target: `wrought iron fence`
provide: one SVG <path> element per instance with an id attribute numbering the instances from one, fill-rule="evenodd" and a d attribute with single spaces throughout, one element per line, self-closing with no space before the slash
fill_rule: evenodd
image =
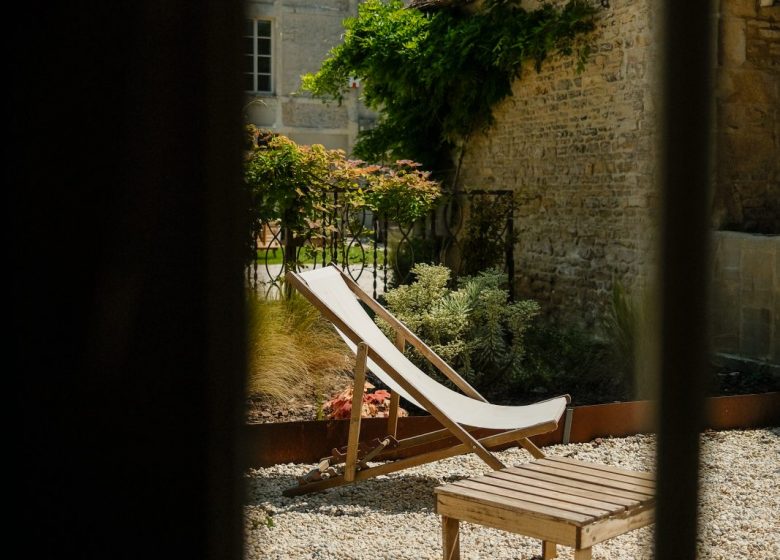
<path id="1" fill-rule="evenodd" d="M 338 193 L 334 194 L 335 210 L 322 214 L 320 223 L 305 236 L 290 242 L 291 233 L 277 223 L 257 223 L 251 237 L 256 240 L 252 249 L 256 256 L 246 268 L 247 284 L 270 298 L 280 293 L 286 262 L 298 270 L 322 267 L 332 262 L 340 265 L 351 277 L 376 299 L 390 288 L 409 282 L 411 268 L 418 263 L 446 264 L 456 277 L 468 270 L 467 264 L 485 250 L 474 246 L 473 239 L 464 238 L 470 231 L 470 219 L 483 204 L 500 210 L 494 215 L 497 222 L 490 230 L 492 245 L 503 247 L 503 269 L 507 275 L 510 297 L 514 296 L 514 206 L 510 190 L 472 190 L 449 196 L 427 217 L 411 224 L 397 224 L 364 208 L 354 208 L 338 204 Z M 289 250 L 295 250 L 295 258 L 287 259 Z"/>

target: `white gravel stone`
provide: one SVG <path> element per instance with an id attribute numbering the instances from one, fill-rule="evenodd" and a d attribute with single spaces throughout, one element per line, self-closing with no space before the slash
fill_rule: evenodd
<path id="1" fill-rule="evenodd" d="M 437 559 L 441 557 L 440 519 L 434 512 L 434 488 L 445 483 L 490 472 L 488 467 L 474 455 L 454 457 L 348 486 L 286 499 L 280 492 L 295 483 L 295 477 L 307 473 L 313 465 L 287 464 L 247 472 L 248 500 L 245 509 L 245 560 L 317 559 L 322 560 Z M 699 558 L 717 560 L 751 559 L 780 560 L 780 428 L 762 430 L 707 432 L 701 435 L 702 443 Z M 585 444 L 556 445 L 545 448 L 545 453 L 638 470 L 651 471 L 654 462 L 655 436 L 639 435 L 625 438 L 606 438 Z M 531 559 L 540 554 L 540 541 L 474 524 L 461 523 L 461 553 L 463 559 Z M 652 525 L 593 546 L 593 559 L 652 559 Z M 526 452 L 513 448 L 496 454 L 506 465 L 516 465 L 531 460 Z M 559 559 L 570 560 L 573 554 L 569 547 L 559 547 Z"/>

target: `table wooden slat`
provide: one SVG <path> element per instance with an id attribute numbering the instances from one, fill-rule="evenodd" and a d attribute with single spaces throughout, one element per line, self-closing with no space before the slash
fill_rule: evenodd
<path id="1" fill-rule="evenodd" d="M 470 488 L 490 494 L 514 498 L 524 501 L 541 505 L 549 506 L 598 519 L 608 515 L 613 511 L 610 509 L 598 508 L 582 504 L 576 504 L 555 496 L 541 496 L 537 494 L 527 492 L 526 489 L 501 487 L 475 480 L 465 480 L 455 483 L 457 486 Z"/>
<path id="2" fill-rule="evenodd" d="M 496 476 L 492 473 L 484 477 L 480 477 L 474 480 L 499 487 L 516 490 L 519 488 L 525 493 L 558 500 L 564 502 L 591 507 L 603 510 L 612 511 L 626 509 L 625 505 L 606 500 L 602 500 L 589 496 L 584 496 L 580 494 L 572 494 L 550 483 L 548 488 L 537 486 L 538 481 L 530 479 L 525 479 L 526 481 L 519 484 L 518 480 L 510 481 L 500 476 Z"/>
<path id="3" fill-rule="evenodd" d="M 580 465 L 557 461 L 545 458 L 536 461 L 538 464 L 545 465 L 566 470 L 613 481 L 631 484 L 651 490 L 655 489 L 655 483 L 646 479 L 602 470 L 588 465 Z"/>
<path id="4" fill-rule="evenodd" d="M 648 498 L 648 494 L 629 491 L 616 488 L 610 488 L 599 485 L 566 478 L 562 478 L 556 475 L 525 468 L 519 467 L 508 467 L 502 471 L 508 473 L 546 481 L 570 487 L 585 489 L 610 496 L 620 497 L 633 500 L 640 502 Z"/>
<path id="5" fill-rule="evenodd" d="M 550 456 L 545 459 L 558 462 L 563 462 L 578 465 L 586 466 L 590 468 L 616 473 L 643 479 L 654 482 L 656 479 L 655 474 L 651 472 L 635 471 L 612 466 L 586 462 L 567 457 Z"/>
<path id="6" fill-rule="evenodd" d="M 607 503 L 627 508 L 638 506 L 642 500 L 625 498 L 594 491 L 574 486 L 568 486 L 522 475 L 506 472 L 502 471 L 495 471 L 488 476 L 494 479 L 502 479 L 514 485 L 520 484 L 527 488 L 538 488 L 557 492 L 573 497 L 581 497 L 593 499 L 601 503 Z"/>
<path id="7" fill-rule="evenodd" d="M 579 471 L 574 471 L 561 468 L 552 467 L 548 465 L 533 462 L 523 465 L 523 468 L 577 481 L 591 483 L 604 488 L 609 488 L 629 491 L 646 496 L 653 496 L 653 490 L 631 483 L 613 480 L 583 473 Z"/>
<path id="8" fill-rule="evenodd" d="M 542 505 L 513 498 L 492 494 L 466 487 L 458 486 L 458 483 L 453 483 L 442 489 L 436 489 L 436 494 L 449 494 L 462 500 L 474 502 L 488 506 L 499 505 L 518 514 L 528 514 L 553 520 L 564 521 L 570 524 L 579 525 L 586 523 L 592 518 L 587 515 L 574 513 L 566 510 Z"/>

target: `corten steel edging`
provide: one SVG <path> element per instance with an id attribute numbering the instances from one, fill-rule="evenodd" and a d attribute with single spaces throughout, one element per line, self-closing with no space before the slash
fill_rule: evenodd
<path id="1" fill-rule="evenodd" d="M 332 448 L 346 445 L 349 420 L 335 420 L 255 424 L 246 424 L 245 432 L 248 467 L 257 468 L 283 463 L 312 463 L 330 454 Z M 598 437 L 618 437 L 654 432 L 655 403 L 650 400 L 573 407 L 569 443 L 586 443 Z M 744 429 L 780 425 L 780 392 L 762 394 L 707 398 L 707 427 L 714 429 Z M 440 429 L 441 425 L 431 415 L 398 418 L 398 440 Z M 361 423 L 361 441 L 386 436 L 387 418 L 364 418 Z M 456 438 L 451 437 L 398 452 L 393 458 L 399 458 L 460 443 Z M 529 438 L 539 447 L 562 443 L 564 431 L 563 416 L 556 430 Z M 478 438 L 498 432 L 490 430 L 479 430 L 473 433 Z M 490 448 L 497 450 L 509 448 L 513 443 Z"/>
<path id="2" fill-rule="evenodd" d="M 654 401 L 632 401 L 626 402 L 612 403 L 575 407 L 573 411 L 569 443 L 582 443 L 590 441 L 597 437 L 621 437 L 643 433 L 649 433 L 655 430 L 654 419 L 655 405 Z"/>
<path id="3" fill-rule="evenodd" d="M 780 425 L 780 391 L 757 395 L 741 395 L 725 397 L 718 397 L 706 399 L 707 427 L 713 429 L 729 429 L 774 426 Z"/>

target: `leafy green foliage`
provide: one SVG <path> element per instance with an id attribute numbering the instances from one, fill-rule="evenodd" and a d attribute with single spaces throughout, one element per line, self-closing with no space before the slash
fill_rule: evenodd
<path id="1" fill-rule="evenodd" d="M 485 271 L 476 276 L 461 278 L 457 289 L 450 289 L 450 270 L 444 266 L 419 264 L 412 269 L 416 281 L 408 285 L 403 285 L 385 294 L 387 308 L 478 389 L 502 390 L 514 381 L 521 380 L 527 375 L 522 363 L 525 351 L 524 336 L 531 320 L 539 311 L 538 303 L 530 300 L 509 303 L 507 291 L 501 286 L 505 275 L 496 271 Z M 430 374 L 437 374 L 424 358 L 409 350 L 411 359 Z M 377 322 L 387 334 L 391 334 L 391 327 L 378 318 Z"/>
<path id="2" fill-rule="evenodd" d="M 421 264 L 412 269 L 416 278 L 414 282 L 385 293 L 387 308 L 479 390 L 495 403 L 517 404 L 568 393 L 576 404 L 592 404 L 634 398 L 632 372 L 624 367 L 611 336 L 606 339 L 576 325 L 538 317 L 541 307 L 532 299 L 509 303 L 507 292 L 500 286 L 505 276 L 494 270 L 460 279 L 457 289 L 450 289 L 450 271 L 446 267 Z M 410 348 L 407 353 L 416 364 L 435 378 L 439 373 Z M 385 334 L 392 335 L 391 327 L 376 319 Z"/>
<path id="3" fill-rule="evenodd" d="M 620 281 L 615 281 L 613 285 L 610 310 L 604 320 L 607 333 L 612 343 L 615 363 L 624 371 L 633 372 L 636 357 L 636 342 L 641 319 L 638 315 L 638 310 Z"/>
<path id="4" fill-rule="evenodd" d="M 379 215 L 384 216 L 394 222 L 402 224 L 409 224 L 428 214 L 440 196 L 441 191 L 438 183 L 430 179 L 430 173 L 418 169 L 419 164 L 410 160 L 399 160 L 394 164 L 381 168 L 369 175 L 369 187 L 365 194 L 365 200 L 368 207 Z"/>
<path id="5" fill-rule="evenodd" d="M 644 399 L 652 397 L 652 369 L 647 348 L 649 327 L 647 322 L 649 314 L 648 301 L 632 298 L 620 281 L 614 281 L 612 291 L 611 304 L 600 325 L 603 336 L 599 337 L 572 324 L 555 324 L 548 322 L 536 326 L 530 338 L 527 359 L 528 367 L 540 375 L 538 383 L 552 394 L 557 394 L 562 391 L 571 393 L 578 404 L 597 403 L 637 398 Z"/>
<path id="6" fill-rule="evenodd" d="M 451 148 L 474 131 L 488 127 L 493 121 L 492 108 L 511 93 L 512 81 L 521 76 L 523 62 L 531 60 L 538 71 L 546 58 L 554 54 L 576 55 L 581 67 L 590 50 L 582 40 L 583 35 L 595 27 L 592 20 L 596 9 L 585 0 L 571 0 L 560 10 L 546 4 L 535 10 L 527 11 L 511 0 L 488 0 L 484 9 L 472 15 L 446 10 L 428 13 L 405 8 L 401 0 L 367 0 L 359 6 L 358 17 L 345 20 L 344 42 L 333 49 L 318 72 L 303 76 L 302 89 L 327 100 L 342 101 L 350 77 L 360 77 L 363 82 L 363 98 L 367 105 L 381 112 L 378 126 L 362 133 L 354 152 L 360 157 L 374 161 L 385 161 L 391 158 L 412 158 L 433 169 L 449 168 Z"/>
<path id="7" fill-rule="evenodd" d="M 249 208 L 252 231 L 259 231 L 261 223 L 278 222 L 290 233 L 285 258 L 288 262 L 295 257 L 296 244 L 290 240 L 321 235 L 333 226 L 323 227 L 323 217 L 338 208 L 333 193 L 339 192 L 339 205 L 348 205 L 354 208 L 367 207 L 394 222 L 413 222 L 430 211 L 440 196 L 440 184 L 431 179 L 428 172 L 419 169 L 420 164 L 409 160 L 401 160 L 386 166 L 368 165 L 364 161 L 347 159 L 343 150 L 327 150 L 321 145 L 299 145 L 283 135 L 266 133 L 249 124 L 247 128 L 248 142 L 244 165 L 244 180 L 249 193 Z M 250 239 L 251 259 L 255 258 L 254 239 Z"/>
<path id="8" fill-rule="evenodd" d="M 513 245 L 517 239 L 517 235 L 513 232 L 508 231 L 507 220 L 511 219 L 514 200 L 514 194 L 510 196 L 500 196 L 478 195 L 471 199 L 470 212 L 463 241 L 463 253 L 465 257 L 464 273 L 469 276 L 479 271 L 499 266 L 505 262 L 508 244 Z"/>
<path id="9" fill-rule="evenodd" d="M 249 190 L 252 221 L 280 221 L 292 232 L 302 234 L 308 231 L 314 221 L 329 209 L 331 202 L 327 192 L 332 189 L 331 174 L 331 164 L 343 159 L 339 151 L 326 149 L 320 145 L 307 146 L 299 145 L 283 135 L 273 135 L 267 142 L 254 146 L 247 152 L 244 169 L 245 183 Z M 356 182 L 343 181 L 342 188 L 355 189 Z"/>
<path id="10" fill-rule="evenodd" d="M 566 393 L 571 395 L 575 405 L 600 403 L 629 399 L 631 395 L 626 374 L 614 367 L 612 348 L 608 342 L 595 337 L 593 333 L 573 324 L 562 323 L 546 319 L 538 322 L 528 331 L 525 364 L 528 371 L 533 373 L 529 379 L 531 391 L 522 396 L 527 400 L 532 401 Z"/>

